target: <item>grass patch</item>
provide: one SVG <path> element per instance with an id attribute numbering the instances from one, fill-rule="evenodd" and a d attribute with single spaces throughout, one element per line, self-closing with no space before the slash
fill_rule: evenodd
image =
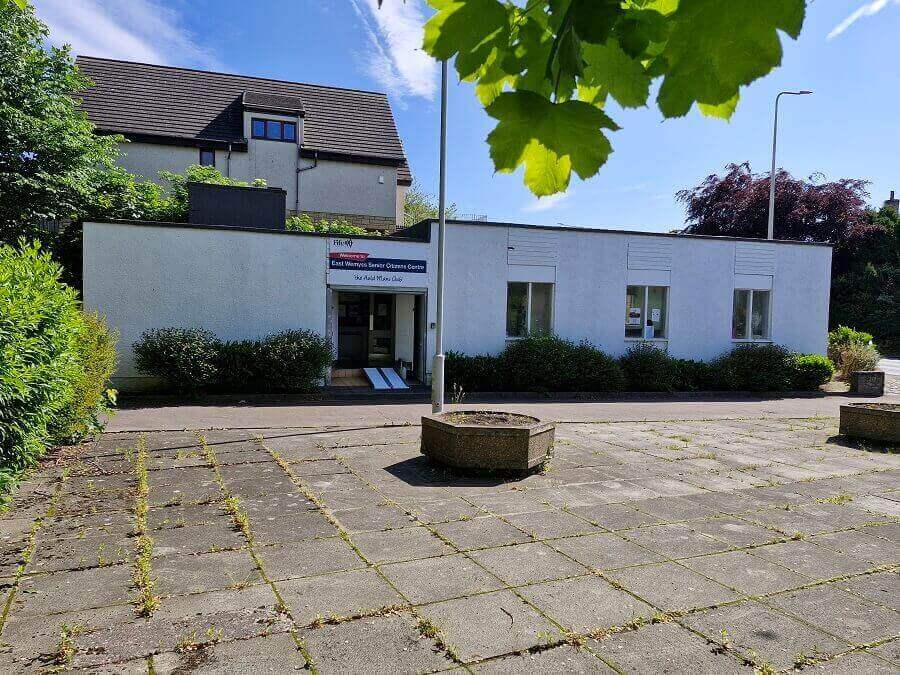
<path id="1" fill-rule="evenodd" d="M 137 476 L 137 491 L 133 506 L 134 524 L 133 531 L 137 541 L 137 553 L 132 573 L 132 580 L 139 593 L 135 603 L 137 613 L 141 616 L 149 617 L 159 604 L 159 598 L 154 594 L 155 582 L 152 571 L 153 540 L 150 536 L 147 521 L 149 489 L 147 466 L 148 452 L 145 437 L 141 436 L 139 440 L 135 460 L 135 472 Z"/>

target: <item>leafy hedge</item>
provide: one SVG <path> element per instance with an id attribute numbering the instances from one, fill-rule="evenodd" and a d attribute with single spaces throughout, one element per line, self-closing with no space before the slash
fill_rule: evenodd
<path id="1" fill-rule="evenodd" d="M 133 346 L 136 367 L 140 372 L 161 378 L 169 389 L 182 393 L 196 394 L 203 390 L 240 393 L 307 392 L 316 387 L 333 361 L 331 343 L 325 338 L 308 330 L 289 330 L 270 335 L 261 340 L 221 341 L 211 332 L 197 328 L 170 328 L 146 331 Z"/>
<path id="2" fill-rule="evenodd" d="M 36 244 L 22 241 L 19 248 L 0 245 L 0 494 L 6 491 L 17 474 L 32 465 L 51 444 L 76 441 L 102 427 L 101 416 L 114 400 L 114 392 L 107 389 L 107 382 L 115 367 L 115 337 L 98 316 L 81 313 L 76 291 L 60 282 L 61 268 Z"/>
<path id="3" fill-rule="evenodd" d="M 690 391 L 713 390 L 762 391 L 815 390 L 830 379 L 835 367 L 825 356 L 797 354 L 776 345 L 742 345 L 711 362 L 705 362 L 674 358 L 649 343 L 637 343 L 617 360 L 588 343 L 577 344 L 553 335 L 539 334 L 511 342 L 499 355 L 467 356 L 457 352 L 448 352 L 445 364 L 445 377 L 449 389 L 461 388 L 463 392 L 520 391 L 561 392 L 592 391 Z"/>

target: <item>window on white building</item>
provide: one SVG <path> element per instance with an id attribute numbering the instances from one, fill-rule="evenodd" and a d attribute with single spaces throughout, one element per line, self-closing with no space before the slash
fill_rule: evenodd
<path id="1" fill-rule="evenodd" d="M 626 339 L 640 339 L 648 336 L 654 339 L 667 339 L 667 317 L 668 287 L 658 286 L 629 285 L 626 289 L 625 332 Z M 645 327 L 649 328 L 645 335 Z"/>
<path id="2" fill-rule="evenodd" d="M 754 340 L 765 341 L 770 339 L 771 307 L 771 291 L 765 290 L 734 289 L 732 333 L 732 340 Z"/>
<path id="3" fill-rule="evenodd" d="M 215 167 L 215 153 L 213 150 L 203 149 L 199 149 L 199 162 L 200 166 L 206 166 Z"/>
<path id="4" fill-rule="evenodd" d="M 548 332 L 552 330 L 552 318 L 553 284 L 549 283 L 523 282 L 509 282 L 507 298 L 507 325 L 506 332 L 508 338 L 518 338 L 523 337 L 529 333 L 542 332 Z"/>

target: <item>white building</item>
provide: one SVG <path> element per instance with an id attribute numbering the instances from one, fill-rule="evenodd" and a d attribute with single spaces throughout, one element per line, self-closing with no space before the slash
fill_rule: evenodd
<path id="1" fill-rule="evenodd" d="M 120 164 L 129 171 L 156 182 L 159 170 L 181 173 L 191 164 L 214 166 L 226 176 L 249 182 L 258 177 L 286 191 L 286 208 L 291 213 L 309 213 L 313 218 L 340 219 L 368 229 L 392 230 L 402 224 L 404 195 L 412 180 L 387 97 L 382 93 L 81 56 L 76 61 L 78 67 L 94 84 L 81 94 L 83 108 L 100 134 L 123 134 Z"/>
<path id="2" fill-rule="evenodd" d="M 823 244 L 478 222 L 450 221 L 446 230 L 445 348 L 468 353 L 496 353 L 529 330 L 549 330 L 576 341 L 586 340 L 617 356 L 637 341 L 650 340 L 678 358 L 710 359 L 743 342 L 773 342 L 803 353 L 825 353 L 832 250 Z M 327 236 L 286 232 L 182 224 L 84 223 L 84 297 L 86 308 L 99 310 L 120 334 L 120 367 L 114 384 L 124 390 L 140 389 L 147 381 L 134 371 L 130 347 L 145 330 L 173 326 L 208 328 L 223 339 L 255 338 L 286 328 L 307 328 L 330 337 L 340 366 L 391 365 L 399 359 L 410 364 L 414 377 L 427 382 L 434 350 L 436 223 L 427 221 L 387 238 Z"/>

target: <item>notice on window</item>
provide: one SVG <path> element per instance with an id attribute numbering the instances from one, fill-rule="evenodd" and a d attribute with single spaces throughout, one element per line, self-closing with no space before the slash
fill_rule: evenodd
<path id="1" fill-rule="evenodd" d="M 427 244 L 388 240 L 380 241 L 347 237 L 329 239 L 327 276 L 329 284 L 372 287 L 425 287 L 428 264 L 425 258 L 428 252 Z"/>
<path id="2" fill-rule="evenodd" d="M 661 308 L 652 308 L 651 311 L 651 319 L 654 324 L 661 321 Z"/>
<path id="3" fill-rule="evenodd" d="M 628 309 L 627 322 L 626 320 L 627 325 L 641 325 L 641 307 L 633 307 Z"/>

